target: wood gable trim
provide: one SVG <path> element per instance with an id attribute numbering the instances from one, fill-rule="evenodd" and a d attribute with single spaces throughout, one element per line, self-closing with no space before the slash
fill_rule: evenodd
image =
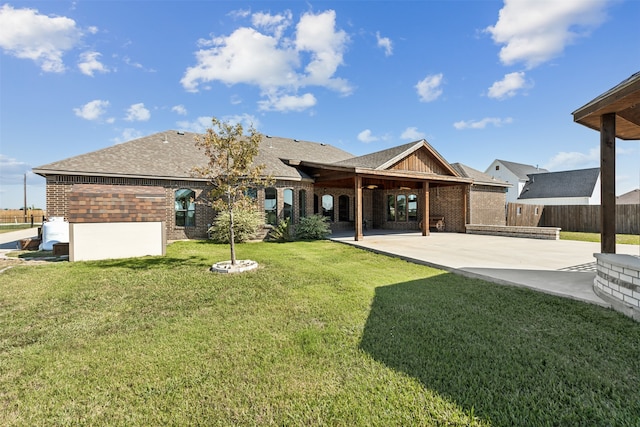
<path id="1" fill-rule="evenodd" d="M 410 149 L 383 165 L 384 170 L 406 171 L 458 177 L 460 176 L 439 153 L 423 140 Z"/>

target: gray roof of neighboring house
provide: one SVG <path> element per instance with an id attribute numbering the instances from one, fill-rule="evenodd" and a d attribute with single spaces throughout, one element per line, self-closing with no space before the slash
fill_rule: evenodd
<path id="1" fill-rule="evenodd" d="M 474 181 L 474 184 L 507 187 L 511 186 L 511 184 L 495 178 L 487 174 L 463 164 L 459 163 L 452 163 L 451 166 L 459 173 L 461 177 L 470 178 Z"/>
<path id="2" fill-rule="evenodd" d="M 527 180 L 529 174 L 541 173 L 548 172 L 548 170 L 529 165 L 497 159 L 495 160 L 500 162 L 521 180 Z"/>
<path id="3" fill-rule="evenodd" d="M 591 197 L 600 174 L 600 168 L 593 168 L 589 169 L 574 170 L 566 171 L 529 174 L 529 180 L 525 185 L 518 199 L 556 198 L 567 197 Z"/>
<path id="4" fill-rule="evenodd" d="M 195 137 L 200 134 L 171 130 L 154 134 L 92 152 L 33 168 L 34 172 L 41 175 L 54 174 L 74 174 L 137 177 L 163 179 L 177 179 L 194 178 L 191 172 L 194 166 L 205 166 L 207 160 L 203 152 L 195 147 Z M 294 167 L 288 165 L 281 160 L 303 160 L 331 163 L 353 157 L 350 153 L 330 145 L 277 137 L 263 137 L 259 154 L 256 158 L 256 164 L 265 163 L 267 173 L 277 178 L 288 179 L 303 179 L 308 177 Z"/>
<path id="5" fill-rule="evenodd" d="M 636 189 L 616 197 L 616 204 L 640 204 L 640 189 Z"/>

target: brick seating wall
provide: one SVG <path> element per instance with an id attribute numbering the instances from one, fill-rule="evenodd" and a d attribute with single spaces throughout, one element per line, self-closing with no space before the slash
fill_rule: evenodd
<path id="1" fill-rule="evenodd" d="M 492 235 L 510 237 L 529 238 L 551 240 L 559 240 L 560 228 L 552 227 L 539 227 L 517 226 L 482 225 L 472 224 L 466 224 L 466 234 L 475 234 Z"/>

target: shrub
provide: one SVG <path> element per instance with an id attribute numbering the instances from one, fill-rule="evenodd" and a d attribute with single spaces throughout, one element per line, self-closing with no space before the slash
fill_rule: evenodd
<path id="1" fill-rule="evenodd" d="M 275 227 L 271 229 L 268 235 L 268 240 L 278 242 L 286 242 L 293 241 L 294 237 L 291 226 L 290 219 L 286 217 L 286 219 L 282 221 Z"/>
<path id="2" fill-rule="evenodd" d="M 318 214 L 303 218 L 302 218 L 296 228 L 297 232 L 296 237 L 302 240 L 312 240 L 325 239 L 331 232 L 327 217 Z"/>
<path id="3" fill-rule="evenodd" d="M 237 207 L 234 211 L 234 241 L 237 243 L 246 242 L 255 236 L 260 228 L 264 223 L 264 214 L 254 209 L 246 208 L 238 209 Z M 213 224 L 208 230 L 211 239 L 217 243 L 230 243 L 229 228 L 230 217 L 228 212 L 224 211 L 219 213 L 216 217 Z"/>

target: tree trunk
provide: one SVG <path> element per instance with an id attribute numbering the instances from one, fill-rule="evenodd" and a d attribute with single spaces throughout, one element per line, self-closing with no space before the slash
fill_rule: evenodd
<path id="1" fill-rule="evenodd" d="M 231 265 L 234 266 L 236 265 L 235 242 L 234 225 L 233 206 L 231 202 L 229 202 L 230 230 L 229 228 L 230 244 Z"/>

